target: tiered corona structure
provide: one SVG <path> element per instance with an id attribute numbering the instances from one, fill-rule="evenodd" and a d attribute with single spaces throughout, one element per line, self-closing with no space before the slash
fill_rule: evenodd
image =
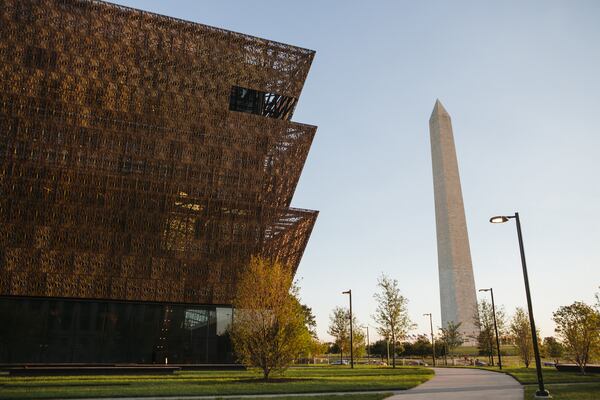
<path id="1" fill-rule="evenodd" d="M 60 315 L 59 325 L 67 329 L 65 317 L 77 324 L 91 306 L 91 331 L 100 329 L 142 312 L 141 307 L 158 307 L 147 321 L 158 321 L 156 337 L 147 339 L 153 350 L 128 357 L 65 356 L 55 348 L 47 324 L 26 325 L 39 335 L 28 345 L 45 349 L 24 355 L 26 344 L 0 349 L 0 362 L 128 361 L 139 362 L 162 361 L 163 355 L 175 361 L 210 362 L 221 359 L 208 350 L 187 357 L 163 344 L 173 324 L 173 309 L 180 310 L 181 327 L 207 326 L 220 316 L 214 307 L 231 305 L 237 277 L 252 255 L 277 258 L 296 270 L 318 213 L 289 207 L 317 127 L 290 121 L 314 55 L 314 51 L 99 1 L 79 0 L 0 0 L 0 290 L 3 318 L 17 318 L 15 308 L 39 318 L 32 309 L 50 317 Z M 86 346 L 64 332 L 71 349 Z M 87 335 L 88 340 L 110 340 Z M 0 343 L 13 343 L 7 335 Z M 186 305 L 211 305 L 193 309 Z M 129 307 L 123 315 L 118 307 Z"/>

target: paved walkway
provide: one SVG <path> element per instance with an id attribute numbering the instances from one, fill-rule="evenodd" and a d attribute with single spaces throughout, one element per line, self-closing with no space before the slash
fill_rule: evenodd
<path id="1" fill-rule="evenodd" d="M 508 375 L 500 373 L 476 369 L 462 368 L 434 368 L 436 375 L 432 379 L 416 388 L 402 392 L 397 392 L 391 397 L 385 400 L 469 400 L 473 399 L 500 400 L 523 400 L 523 388 L 515 379 Z"/>

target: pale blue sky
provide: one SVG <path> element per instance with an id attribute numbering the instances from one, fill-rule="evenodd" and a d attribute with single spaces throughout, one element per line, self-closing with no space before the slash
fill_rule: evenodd
<path id="1" fill-rule="evenodd" d="M 591 303 L 600 283 L 600 155 L 600 1 L 364 1 L 332 0 L 274 1 L 122 0 L 118 3 L 316 50 L 316 56 L 293 120 L 319 127 L 292 205 L 320 210 L 320 216 L 298 271 L 304 301 L 316 311 L 319 335 L 325 340 L 330 309 L 348 302 L 340 291 L 352 288 L 355 312 L 360 321 L 372 324 L 377 276 L 382 272 L 398 279 L 418 328 L 412 333 L 428 332 L 429 326 L 423 313 L 433 312 L 435 325 L 440 326 L 435 226 L 428 121 L 435 99 L 439 97 L 452 115 L 477 288 L 494 286 L 496 300 L 511 314 L 516 306 L 526 306 L 514 223 L 493 226 L 487 222 L 491 215 L 520 211 L 536 318 L 543 335 L 553 335 L 552 310 L 579 299 Z"/>

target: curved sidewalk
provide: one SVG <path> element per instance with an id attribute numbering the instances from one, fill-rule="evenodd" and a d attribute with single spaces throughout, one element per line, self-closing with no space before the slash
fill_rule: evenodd
<path id="1" fill-rule="evenodd" d="M 415 388 L 402 392 L 396 392 L 394 396 L 387 398 L 386 400 L 471 400 L 477 399 L 496 400 L 523 400 L 523 387 L 513 378 L 506 374 L 476 369 L 464 368 L 434 368 L 435 376 L 427 382 Z"/>

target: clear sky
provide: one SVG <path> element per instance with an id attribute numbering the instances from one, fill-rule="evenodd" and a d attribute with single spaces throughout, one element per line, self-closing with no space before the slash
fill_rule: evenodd
<path id="1" fill-rule="evenodd" d="M 436 98 L 440 99 L 452 116 L 477 288 L 493 286 L 497 304 L 503 304 L 509 314 L 526 304 L 514 222 L 496 226 L 488 223 L 489 216 L 520 211 L 536 320 L 544 336 L 553 334 L 552 311 L 579 299 L 591 303 L 600 283 L 600 5 L 599 1 L 368 1 L 331 0 L 275 1 L 121 0 L 117 3 L 316 50 L 316 55 L 293 120 L 319 127 L 292 205 L 320 210 L 320 215 L 298 271 L 303 301 L 314 309 L 321 339 L 329 339 L 326 333 L 331 308 L 348 303 L 341 291 L 352 288 L 355 314 L 362 323 L 372 324 L 377 276 L 382 272 L 398 280 L 403 294 L 410 300 L 409 311 L 418 326 L 412 333 L 428 333 L 429 325 L 422 313 L 433 312 L 435 326 L 440 326 L 440 312 L 433 191 L 428 120 Z"/>

